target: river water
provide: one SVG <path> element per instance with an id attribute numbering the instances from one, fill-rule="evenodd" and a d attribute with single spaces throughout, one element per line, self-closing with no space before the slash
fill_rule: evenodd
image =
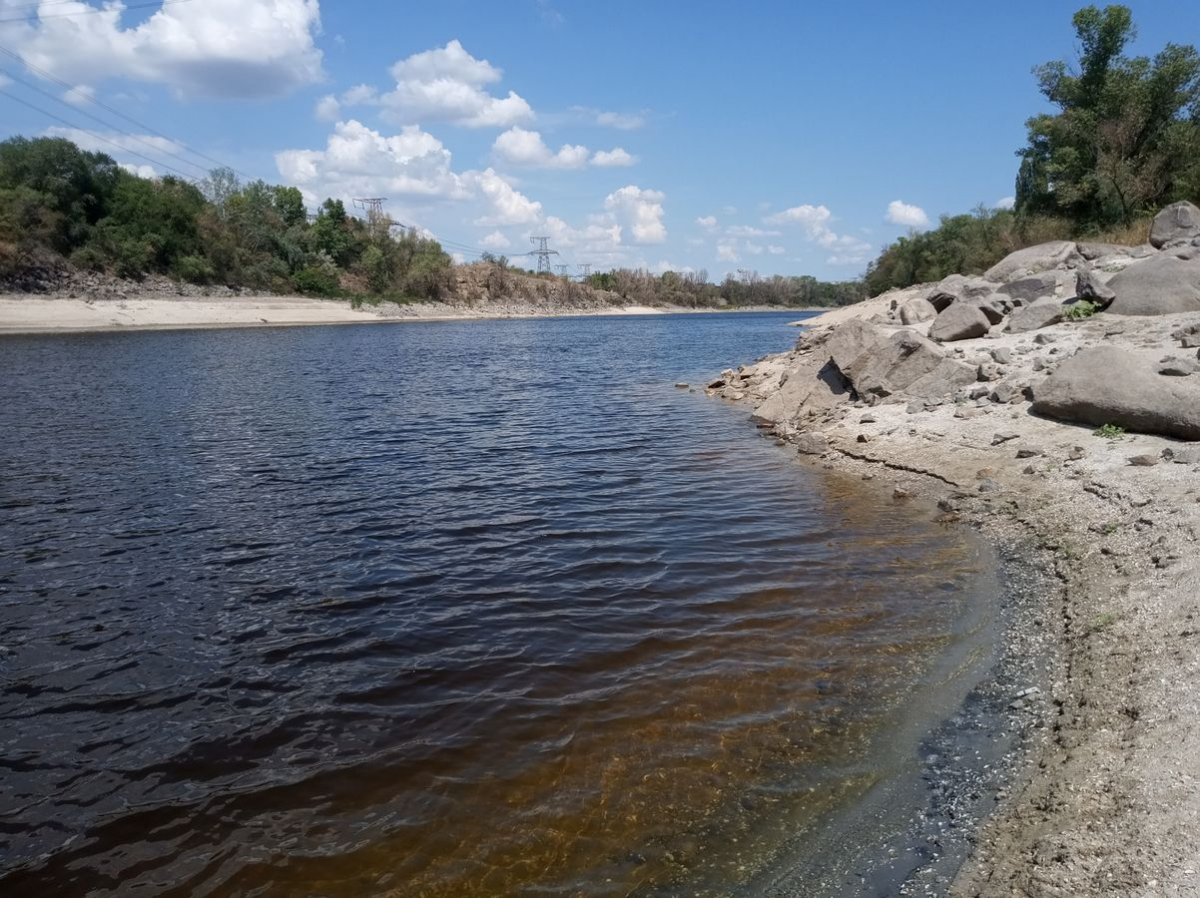
<path id="1" fill-rule="evenodd" d="M 862 483 L 800 465 L 746 423 L 746 411 L 673 386 L 794 343 L 793 313 L 571 319 L 14 337 L 0 344 L 0 893 L 8 895 L 561 895 L 754 894 L 754 883 L 805 860 L 803 838 L 896 771 L 897 727 L 946 682 L 946 659 L 977 654 L 991 585 L 980 545 Z"/>

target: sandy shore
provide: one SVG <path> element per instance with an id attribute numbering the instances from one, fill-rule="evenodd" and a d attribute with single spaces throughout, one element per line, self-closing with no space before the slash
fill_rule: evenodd
<path id="1" fill-rule="evenodd" d="M 1032 415 L 1024 396 L 1005 403 L 845 405 L 815 418 L 803 431 L 783 423 L 767 431 L 785 443 L 802 444 L 805 434 L 820 433 L 828 443 L 801 459 L 895 485 L 895 502 L 928 496 L 941 520 L 977 526 L 1013 562 L 1048 574 L 1027 612 L 1015 617 L 1008 652 L 1033 659 L 1043 675 L 1041 691 L 1012 699 L 1010 726 L 1018 729 L 1027 751 L 1006 783 L 993 786 L 998 807 L 972 835 L 973 851 L 949 883 L 931 865 L 904 893 L 964 896 L 1195 896 L 1200 890 L 1200 696 L 1193 685 L 1200 669 L 1200 464 L 1176 463 L 1193 444 L 1138 433 L 1107 440 L 1087 428 Z M 1170 331 L 1200 321 L 1200 312 L 1142 318 L 1103 315 L 1020 334 L 997 334 L 950 344 L 967 358 L 1008 348 L 1016 377 L 1036 384 L 1080 346 L 1100 344 L 1134 347 L 1178 346 Z M 712 393 L 751 405 L 779 389 L 769 370 L 779 361 L 795 363 L 794 352 L 748 368 Z M 878 315 L 886 299 L 812 320 L 816 326 Z"/>
<path id="2" fill-rule="evenodd" d="M 0 334 L 206 328 L 217 328 L 451 321 L 477 319 L 560 317 L 592 315 L 647 315 L 716 312 L 672 306 L 653 307 L 636 304 L 580 308 L 512 302 L 496 302 L 471 308 L 440 303 L 384 304 L 353 309 L 348 302 L 300 297 L 186 298 L 176 297 L 133 297 L 126 299 L 79 299 L 18 295 L 0 295 Z M 777 309 L 749 308 L 737 311 L 781 311 Z"/>
<path id="3" fill-rule="evenodd" d="M 484 310 L 464 309 L 439 303 L 351 307 L 348 302 L 300 297 L 198 298 L 152 297 L 93 300 L 12 295 L 0 296 L 0 333 L 21 333 L 122 330 L 385 323 L 503 317 L 539 317 L 551 314 L 572 315 L 600 314 L 621 315 L 650 315 L 682 310 L 631 305 L 603 309 L 564 310 L 557 313 L 514 307 L 491 308 Z"/>

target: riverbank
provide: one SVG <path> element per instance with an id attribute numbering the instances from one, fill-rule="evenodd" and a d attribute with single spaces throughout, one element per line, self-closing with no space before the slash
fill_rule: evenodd
<path id="1" fill-rule="evenodd" d="M 636 304 L 587 307 L 545 306 L 515 301 L 483 304 L 467 307 L 434 302 L 402 304 L 384 303 L 353 308 L 347 301 L 294 297 L 253 296 L 241 297 L 141 297 L 121 299 L 52 298 L 23 294 L 0 296 L 0 334 L 61 332 L 352 324 L 448 321 L 480 319 L 583 316 L 590 315 L 644 315 L 719 312 L 714 310 L 666 306 L 654 307 Z M 782 311 L 768 308 L 748 308 L 735 311 Z"/>
<path id="2" fill-rule="evenodd" d="M 956 870 L 928 866 L 909 881 L 908 892 L 962 896 L 1195 895 L 1200 888 L 1200 699 L 1190 684 L 1200 666 L 1200 476 L 1200 450 L 1181 439 L 1200 408 L 1191 403 L 1200 312 L 1183 305 L 1149 314 L 1133 304 L 1168 294 L 1159 271 L 1154 292 L 1115 275 L 1145 257 L 1190 279 L 1193 253 L 1179 252 L 1180 267 L 1153 248 L 1117 254 L 1100 265 L 1074 245 L 1039 249 L 1049 262 L 999 266 L 982 279 L 964 279 L 893 294 L 813 319 L 796 350 L 723 375 L 708 392 L 754 406 L 765 432 L 827 467 L 891 482 L 897 503 L 927 496 L 944 522 L 975 525 L 1015 564 L 1050 575 L 1014 618 L 1007 651 L 1034 659 L 1045 683 L 1026 695 L 1010 695 L 1006 709 L 1027 748 L 1010 759 L 1012 775 L 991 782 L 996 808 L 971 835 L 970 857 Z M 1069 320 L 1070 309 L 1086 291 L 1111 310 Z M 986 311 L 982 325 L 966 309 Z M 955 781 L 951 770 L 931 780 Z"/>

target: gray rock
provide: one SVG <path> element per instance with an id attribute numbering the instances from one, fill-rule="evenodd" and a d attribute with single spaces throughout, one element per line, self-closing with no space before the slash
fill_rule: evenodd
<path id="1" fill-rule="evenodd" d="M 1156 369 L 1158 374 L 1173 377 L 1186 377 L 1200 372 L 1200 360 L 1188 358 L 1172 358 L 1161 360 Z"/>
<path id="2" fill-rule="evenodd" d="M 990 445 L 996 446 L 1019 438 L 1020 434 L 1009 431 L 995 433 Z"/>
<path id="3" fill-rule="evenodd" d="M 1180 340 L 1182 348 L 1193 348 L 1200 347 L 1200 324 L 1195 324 L 1178 329 L 1172 333 L 1172 338 Z"/>
<path id="4" fill-rule="evenodd" d="M 1055 241 L 1019 250 L 1009 255 L 984 273 L 984 278 L 990 281 L 1006 283 L 1017 278 L 1059 267 L 1064 267 L 1081 259 L 1074 243 L 1067 241 Z"/>
<path id="5" fill-rule="evenodd" d="M 1018 449 L 1016 456 L 1019 459 L 1024 459 L 1043 456 L 1045 455 L 1044 450 L 1034 447 L 1027 447 L 1025 448 Z"/>
<path id="6" fill-rule="evenodd" d="M 838 326 L 826 340 L 825 348 L 834 363 L 846 378 L 857 387 L 856 379 L 858 372 L 856 364 L 864 366 L 888 345 L 888 336 L 879 328 L 861 320 L 851 319 Z"/>
<path id="7" fill-rule="evenodd" d="M 1024 333 L 1055 324 L 1062 320 L 1064 308 L 1062 303 L 1053 297 L 1039 300 L 1014 312 L 1010 318 L 1007 327 L 1008 333 Z"/>
<path id="8" fill-rule="evenodd" d="M 796 439 L 796 446 L 799 454 L 812 455 L 821 455 L 830 450 L 828 441 L 822 434 L 807 432 L 799 435 Z"/>
<path id="9" fill-rule="evenodd" d="M 952 393 L 956 388 L 975 382 L 975 369 L 962 363 L 946 358 L 944 350 L 935 343 L 911 331 L 899 331 L 887 338 L 878 328 L 859 322 L 851 321 L 841 325 L 825 343 L 834 363 L 863 398 L 883 398 L 898 393 L 905 393 L 913 397 L 934 398 Z"/>
<path id="10" fill-rule="evenodd" d="M 1179 450 L 1175 450 L 1171 460 L 1177 464 L 1200 464 L 1200 447 L 1190 447 Z"/>
<path id="11" fill-rule="evenodd" d="M 1051 273 L 1043 273 L 1013 281 L 999 288 L 998 292 L 1011 298 L 1021 300 L 1026 303 L 1031 303 L 1040 298 L 1047 296 L 1054 296 L 1059 280 Z"/>
<path id="12" fill-rule="evenodd" d="M 1180 201 L 1167 206 L 1154 217 L 1149 240 L 1154 247 L 1160 248 L 1175 240 L 1190 240 L 1200 236 L 1200 209 L 1188 201 Z"/>
<path id="13" fill-rule="evenodd" d="M 1013 402 L 1020 398 L 1022 394 L 1021 390 L 1017 385 L 1010 382 L 1003 382 L 996 385 L 990 396 L 991 400 L 1000 404 L 1005 404 Z"/>
<path id="14" fill-rule="evenodd" d="M 901 322 L 906 325 L 911 325 L 931 320 L 937 316 L 937 309 L 927 300 L 919 297 L 910 300 L 900 307 L 899 313 Z"/>
<path id="15" fill-rule="evenodd" d="M 956 302 L 940 313 L 932 322 L 929 332 L 930 339 L 945 342 L 981 337 L 989 331 L 991 324 L 988 318 L 977 306 L 964 302 Z"/>
<path id="16" fill-rule="evenodd" d="M 1155 353 L 1128 351 L 1105 345 L 1087 349 L 1066 360 L 1044 381 L 1034 387 L 1033 413 L 1098 426 L 1113 424 L 1133 431 L 1166 435 L 1188 440 L 1200 440 L 1200 378 L 1162 378 L 1154 371 Z"/>
<path id="17" fill-rule="evenodd" d="M 1010 349 L 1006 347 L 1000 347 L 990 350 L 992 357 L 996 363 L 1004 365 L 1011 364 L 1012 360 L 1012 353 Z"/>
<path id="18" fill-rule="evenodd" d="M 1118 244 L 1087 242 L 1079 242 L 1077 246 L 1077 251 L 1086 261 L 1094 261 L 1106 257 L 1125 257 L 1140 258 L 1153 254 L 1154 248 L 1148 245 L 1136 246 L 1129 246 Z"/>
<path id="19" fill-rule="evenodd" d="M 959 300 L 961 302 L 973 306 L 979 309 L 993 326 L 1003 321 L 1006 314 L 1008 303 L 995 295 L 980 298 Z"/>
<path id="20" fill-rule="evenodd" d="M 826 354 L 817 352 L 801 359 L 786 371 L 786 378 L 780 388 L 757 407 L 752 415 L 754 419 L 762 422 L 777 423 L 790 420 L 803 410 L 827 410 L 849 400 L 850 387 L 842 373 Z"/>
<path id="21" fill-rule="evenodd" d="M 934 290 L 927 299 L 927 300 L 939 314 L 955 302 L 959 298 L 957 294 L 940 288 Z"/>
<path id="22" fill-rule="evenodd" d="M 1165 254 L 1137 263 L 1114 276 L 1108 285 L 1116 297 L 1108 308 L 1109 312 L 1122 315 L 1145 316 L 1200 311 L 1200 260 L 1184 261 Z"/>
<path id="23" fill-rule="evenodd" d="M 1158 465 L 1159 461 L 1159 457 L 1151 454 L 1142 454 L 1128 458 L 1129 465 L 1147 467 Z"/>
<path id="24" fill-rule="evenodd" d="M 1102 281 L 1091 268 L 1079 268 L 1076 273 L 1076 297 L 1087 300 L 1103 308 L 1107 307 L 1116 296 L 1115 292 Z"/>

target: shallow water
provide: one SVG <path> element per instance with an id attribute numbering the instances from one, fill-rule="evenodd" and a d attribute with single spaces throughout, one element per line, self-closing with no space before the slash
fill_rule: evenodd
<path id="1" fill-rule="evenodd" d="M 886 750 L 894 723 L 945 676 L 935 665 L 978 641 L 979 546 L 856 483 L 801 466 L 746 425 L 745 411 L 672 386 L 793 343 L 792 313 L 22 337 L 0 341 L 0 679 L 0 889 L 4 894 L 479 895 L 730 894 L 774 868 L 804 861 L 796 836 L 892 773 Z"/>

